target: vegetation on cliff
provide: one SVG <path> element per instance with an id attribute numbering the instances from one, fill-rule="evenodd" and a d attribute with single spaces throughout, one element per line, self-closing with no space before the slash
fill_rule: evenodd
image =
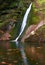
<path id="1" fill-rule="evenodd" d="M 5 0 L 1 0 L 0 3 L 0 40 L 3 40 L 3 36 L 4 37 L 6 37 L 7 32 L 8 34 L 8 39 L 7 40 L 13 39 L 17 37 L 20 31 L 20 27 L 24 16 L 25 12 L 29 5 L 31 1 L 29 0 L 26 1 L 26 0 L 21 1 L 23 0 L 8 0 L 10 1 L 7 0 L 3 1 Z M 45 6 L 44 8 L 45 4 L 44 5 L 45 1 L 43 0 L 44 1 L 40 0 L 42 1 L 38 0 L 31 0 L 33 1 L 32 10 L 31 8 L 31 13 L 29 14 L 27 24 L 25 29 L 27 29 L 30 25 L 39 23 L 40 21 L 44 19 L 45 11 Z M 5 40 L 7 38 L 4 39 Z"/>

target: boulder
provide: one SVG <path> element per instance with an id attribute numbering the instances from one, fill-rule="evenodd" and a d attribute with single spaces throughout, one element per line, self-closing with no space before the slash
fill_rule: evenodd
<path id="1" fill-rule="evenodd" d="M 24 35 L 22 39 L 20 40 L 23 42 L 28 42 L 26 41 L 30 42 L 28 41 L 33 42 L 45 42 L 45 32 L 44 34 L 45 30 L 45 22 L 42 24 L 43 21 L 42 21 L 37 25 L 33 25 L 29 26 Z"/>

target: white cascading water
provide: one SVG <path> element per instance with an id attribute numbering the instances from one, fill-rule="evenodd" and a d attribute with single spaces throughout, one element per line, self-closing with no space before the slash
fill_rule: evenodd
<path id="1" fill-rule="evenodd" d="M 15 41 L 18 48 L 19 44 L 18 40 L 20 36 L 23 32 L 25 28 L 28 16 L 29 13 L 31 9 L 32 3 L 29 5 L 29 7 L 26 12 L 24 16 L 23 21 L 22 23 L 20 32 L 18 36 L 15 40 L 13 40 L 14 43 Z M 25 54 L 23 46 L 21 46 L 20 48 L 19 46 L 21 54 L 23 59 L 24 65 L 28 65 L 27 60 L 26 54 Z"/>
<path id="2" fill-rule="evenodd" d="M 28 16 L 29 13 L 31 9 L 32 3 L 29 5 L 29 7 L 26 12 L 24 16 L 23 21 L 22 23 L 20 32 L 18 36 L 15 40 L 12 40 L 16 42 L 18 40 L 20 36 L 23 32 L 25 28 Z"/>

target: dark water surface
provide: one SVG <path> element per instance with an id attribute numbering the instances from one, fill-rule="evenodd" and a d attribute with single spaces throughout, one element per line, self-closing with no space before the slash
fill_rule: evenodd
<path id="1" fill-rule="evenodd" d="M 24 51 L 26 55 L 28 65 L 45 65 L 45 44 L 44 43 L 40 44 L 42 43 L 38 44 L 39 43 L 35 44 L 37 43 L 23 43 L 19 42 L 19 43 L 18 47 L 17 47 L 15 42 L 5 41 L 0 41 L 0 65 L 24 65 L 23 57 L 23 53 L 22 55 L 20 50 L 22 49 L 20 48 L 24 48 Z"/>

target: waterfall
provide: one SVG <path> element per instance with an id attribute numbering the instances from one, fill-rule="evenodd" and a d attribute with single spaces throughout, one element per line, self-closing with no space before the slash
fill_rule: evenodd
<path id="1" fill-rule="evenodd" d="M 16 42 L 17 47 L 21 48 L 20 49 L 21 54 L 23 59 L 24 65 L 28 65 L 27 60 L 26 53 L 25 55 L 24 47 L 20 45 L 19 47 L 19 43 L 18 40 L 19 38 L 23 32 L 25 28 L 28 16 L 29 13 L 31 9 L 32 3 L 29 5 L 29 7 L 26 12 L 24 16 L 23 21 L 22 23 L 20 32 L 17 38 L 11 42 Z"/>
<path id="2" fill-rule="evenodd" d="M 16 42 L 18 40 L 20 36 L 23 32 L 25 28 L 28 16 L 29 13 L 31 9 L 32 3 L 29 5 L 29 7 L 26 12 L 24 16 L 23 21 L 22 23 L 20 32 L 18 36 L 15 40 L 12 40 Z"/>

